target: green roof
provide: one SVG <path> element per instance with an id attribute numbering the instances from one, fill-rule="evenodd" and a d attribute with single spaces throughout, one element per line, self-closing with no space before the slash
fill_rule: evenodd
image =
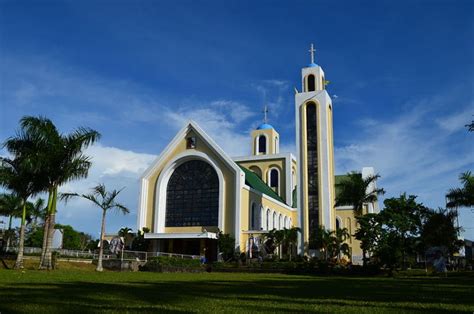
<path id="1" fill-rule="evenodd" d="M 240 168 L 244 171 L 245 175 L 245 184 L 246 184 L 252 188 L 277 200 L 285 204 L 284 200 L 263 181 L 255 173 L 244 167 L 239 165 Z"/>

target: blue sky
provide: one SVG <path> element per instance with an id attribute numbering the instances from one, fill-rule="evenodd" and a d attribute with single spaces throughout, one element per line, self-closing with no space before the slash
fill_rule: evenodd
<path id="1" fill-rule="evenodd" d="M 169 1 L 5 1 L 0 2 L 0 140 L 13 135 L 21 117 L 25 115 L 46 115 L 63 131 L 67 132 L 78 126 L 90 126 L 104 135 L 100 142 L 88 151 L 95 161 L 88 179 L 66 185 L 63 190 L 82 192 L 101 181 L 111 188 L 126 186 L 122 199 L 133 211 L 127 216 L 109 215 L 108 231 L 113 232 L 124 226 L 136 227 L 136 209 L 138 201 L 138 177 L 189 118 L 196 120 L 231 155 L 244 155 L 250 152 L 249 132 L 261 121 L 263 103 L 269 104 L 270 121 L 281 134 L 282 151 L 294 151 L 294 85 L 300 89 L 300 69 L 309 62 L 308 47 L 313 42 L 316 46 L 316 62 L 323 67 L 330 84 L 328 90 L 334 100 L 334 128 L 337 172 L 342 173 L 373 165 L 382 177 L 379 184 L 387 190 L 386 197 L 398 196 L 401 192 L 418 195 L 421 202 L 434 208 L 444 205 L 444 194 L 449 188 L 459 186 L 458 173 L 474 169 L 474 133 L 468 133 L 464 125 L 474 118 L 474 2 L 467 1 Z M 66 206 L 60 205 L 58 221 L 98 236 L 100 211 L 81 201 L 73 201 Z M 462 208 L 460 221 L 468 238 L 474 239 L 474 213 Z"/>

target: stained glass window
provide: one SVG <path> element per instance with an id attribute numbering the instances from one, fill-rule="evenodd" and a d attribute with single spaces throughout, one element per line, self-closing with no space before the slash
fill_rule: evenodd
<path id="1" fill-rule="evenodd" d="M 170 179 L 167 188 L 165 227 L 205 226 L 218 226 L 219 180 L 216 171 L 206 162 L 199 160 L 192 160 L 184 163 L 177 167 Z"/>
<path id="2" fill-rule="evenodd" d="M 308 216 L 310 240 L 309 243 L 314 243 L 313 238 L 315 234 L 315 231 L 319 224 L 319 206 L 318 183 L 318 177 L 317 138 L 316 105 L 313 103 L 309 103 L 306 108 L 306 115 L 307 147 L 307 168 L 308 190 Z M 309 248 L 313 250 L 313 247 Z"/>

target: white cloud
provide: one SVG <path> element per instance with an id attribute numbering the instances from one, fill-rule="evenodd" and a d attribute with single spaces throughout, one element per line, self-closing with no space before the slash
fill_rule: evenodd
<path id="1" fill-rule="evenodd" d="M 449 116 L 436 119 L 436 122 L 439 127 L 447 131 L 451 132 L 455 132 L 465 128 L 465 125 L 469 123 L 471 118 L 474 113 L 474 102 L 468 109 L 451 115 Z"/>
<path id="2" fill-rule="evenodd" d="M 459 185 L 457 178 L 460 172 L 474 168 L 474 145 L 470 145 L 466 138 L 471 135 L 466 131 L 457 133 L 452 132 L 464 128 L 465 120 L 470 118 L 468 113 L 470 109 L 468 105 L 461 112 L 442 118 L 437 106 L 433 106 L 436 100 L 425 100 L 416 105 L 412 104 L 411 109 L 387 121 L 375 121 L 371 119 L 366 119 L 361 123 L 355 123 L 358 127 L 351 136 L 351 142 L 344 146 L 336 147 L 335 152 L 337 172 L 342 173 L 354 170 L 360 170 L 365 166 L 374 166 L 376 170 L 382 177 L 378 184 L 388 192 L 386 197 L 393 197 L 405 192 L 419 196 L 419 201 L 431 207 L 435 208 L 444 206 L 444 195 L 448 189 Z M 462 223 L 466 226 L 473 223 L 474 217 L 467 209 L 463 214 Z M 470 232 L 470 237 L 474 236 L 473 231 L 465 230 Z"/>
<path id="3" fill-rule="evenodd" d="M 238 113 L 242 111 L 245 116 L 250 117 L 253 115 L 251 110 L 247 106 L 240 104 L 236 104 L 232 102 L 221 101 L 205 106 L 185 106 L 177 110 L 168 110 L 165 114 L 165 121 L 175 129 L 181 129 L 189 119 L 196 121 L 204 130 L 207 134 L 211 136 L 224 151 L 231 156 L 239 156 L 248 154 L 250 151 L 250 138 L 248 129 L 242 130 L 239 124 L 243 119 Z M 226 106 L 230 104 L 236 105 L 237 111 L 231 110 L 221 110 L 221 106 Z"/>

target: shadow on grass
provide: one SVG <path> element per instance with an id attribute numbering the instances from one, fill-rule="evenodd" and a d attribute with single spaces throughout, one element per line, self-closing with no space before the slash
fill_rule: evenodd
<path id="1" fill-rule="evenodd" d="M 154 311 L 174 313 L 203 311 L 208 312 L 226 311 L 231 312 L 262 312 L 289 311 L 295 313 L 302 312 L 331 312 L 402 311 L 439 313 L 451 310 L 472 312 L 474 308 L 472 278 L 356 278 L 334 277 L 304 277 L 275 275 L 257 276 L 230 276 L 226 274 L 186 274 L 168 275 L 150 274 L 149 278 L 142 274 L 144 281 L 139 281 L 131 275 L 124 276 L 124 282 L 117 281 L 121 274 L 104 276 L 103 281 L 113 278 L 112 282 L 91 282 L 101 280 L 99 273 L 93 280 L 61 282 L 55 282 L 54 278 L 46 278 L 45 282 L 28 282 L 27 278 L 18 282 L 0 284 L 1 312 L 11 313 L 30 312 L 36 309 L 40 312 L 123 312 Z"/>

